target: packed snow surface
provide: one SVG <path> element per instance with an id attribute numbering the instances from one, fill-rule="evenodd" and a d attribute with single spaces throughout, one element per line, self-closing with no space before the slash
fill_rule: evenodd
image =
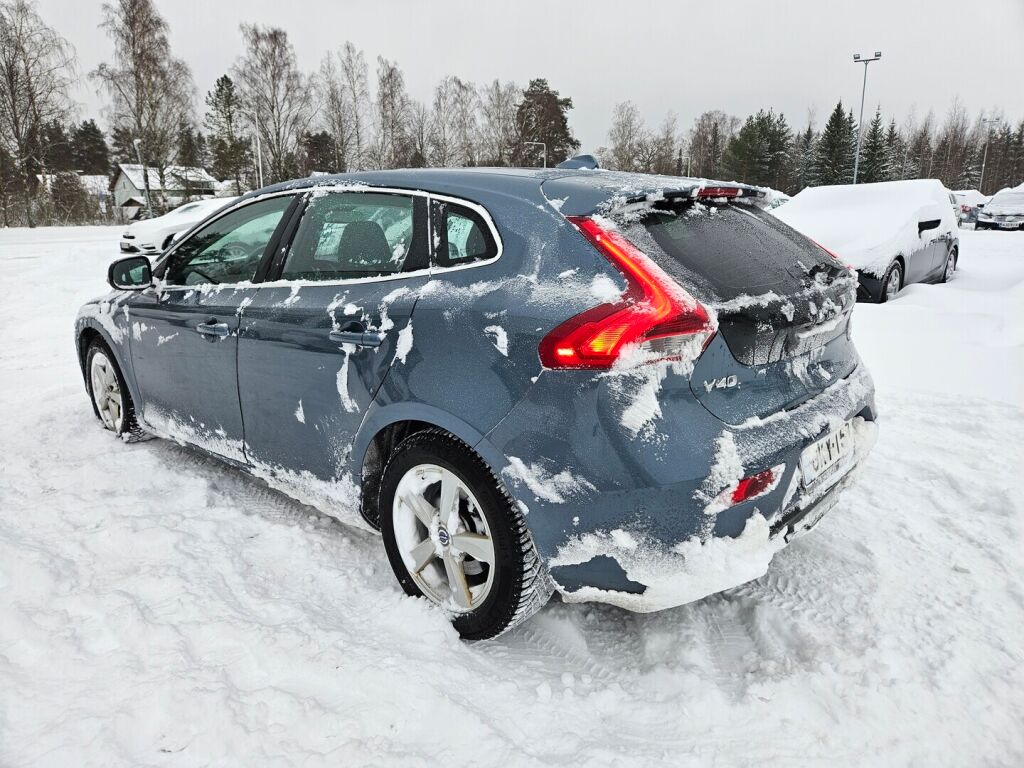
<path id="1" fill-rule="evenodd" d="M 1024 235 L 962 231 L 960 269 L 949 285 L 912 285 L 889 305 L 856 307 L 853 334 L 878 384 L 879 438 L 860 481 L 812 531 L 775 555 L 765 575 L 743 586 L 670 611 L 635 615 L 610 606 L 555 604 L 499 640 L 470 645 L 460 642 L 442 614 L 398 589 L 377 536 L 348 528 L 269 489 L 260 482 L 163 439 L 126 445 L 100 429 L 86 400 L 69 333 L 79 303 L 104 291 L 106 264 L 117 255 L 118 229 L 0 230 L 0 281 L 11 289 L 0 304 L 0 689 L 0 766 L 404 766 L 733 766 L 947 766 L 1024 764 L 1024 552 L 1023 541 L 1024 407 Z M 627 549 L 644 543 L 612 530 L 609 543 Z M 550 478 L 525 467 L 524 475 L 550 493 Z"/>
<path id="2" fill-rule="evenodd" d="M 873 275 L 882 276 L 890 263 L 898 255 L 916 252 L 944 234 L 957 232 L 957 220 L 948 193 L 939 181 L 928 179 L 867 184 L 808 187 L 773 212 L 780 219 L 835 253 L 845 263 Z M 921 222 L 939 220 L 939 226 L 919 233 L 918 226 Z"/>

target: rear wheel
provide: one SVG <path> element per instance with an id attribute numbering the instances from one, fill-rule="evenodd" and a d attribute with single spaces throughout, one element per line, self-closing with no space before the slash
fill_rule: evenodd
<path id="1" fill-rule="evenodd" d="M 903 283 L 903 272 L 900 263 L 894 261 L 888 268 L 883 278 L 881 291 L 879 299 L 879 303 L 883 303 L 895 298 L 902 287 Z"/>
<path id="2" fill-rule="evenodd" d="M 86 358 L 87 386 L 96 416 L 101 422 L 104 428 L 125 439 L 133 439 L 141 437 L 143 433 L 137 422 L 133 403 L 122 374 L 111 351 L 103 341 L 96 339 L 89 346 Z"/>
<path id="3" fill-rule="evenodd" d="M 464 443 L 439 430 L 428 430 L 412 435 L 397 446 L 384 471 L 379 499 L 380 528 L 391 567 L 407 595 L 424 597 L 445 610 L 462 637 L 473 641 L 496 636 L 529 618 L 547 602 L 552 588 L 522 515 L 489 467 Z"/>
<path id="4" fill-rule="evenodd" d="M 954 249 L 949 252 L 946 260 L 942 277 L 941 282 L 946 283 L 952 278 L 956 268 L 957 255 L 957 251 Z"/>

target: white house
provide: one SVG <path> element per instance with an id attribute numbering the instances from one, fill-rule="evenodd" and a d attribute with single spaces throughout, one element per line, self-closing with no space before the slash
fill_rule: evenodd
<path id="1" fill-rule="evenodd" d="M 218 181 L 204 169 L 195 167 L 170 166 L 164 170 L 164 183 L 162 187 L 158 170 L 152 167 L 148 168 L 148 180 L 151 199 L 154 206 L 163 205 L 174 206 L 188 200 L 213 197 L 218 193 Z M 119 164 L 113 187 L 114 204 L 125 209 L 130 219 L 146 206 L 143 173 L 143 166 L 138 164 Z"/>

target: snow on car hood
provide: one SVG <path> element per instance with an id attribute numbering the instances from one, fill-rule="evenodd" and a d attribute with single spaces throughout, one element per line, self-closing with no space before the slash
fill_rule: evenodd
<path id="1" fill-rule="evenodd" d="M 774 212 L 778 218 L 837 254 L 839 258 L 861 271 L 881 277 L 895 255 L 913 253 L 945 234 L 956 231 L 957 223 L 948 194 L 938 180 L 925 179 L 867 184 L 812 187 L 806 188 Z M 940 219 L 940 227 L 918 234 L 918 222 Z"/>
<path id="2" fill-rule="evenodd" d="M 991 215 L 1024 214 L 1024 183 L 1014 188 L 1005 188 L 996 193 L 985 207 L 984 212 Z"/>

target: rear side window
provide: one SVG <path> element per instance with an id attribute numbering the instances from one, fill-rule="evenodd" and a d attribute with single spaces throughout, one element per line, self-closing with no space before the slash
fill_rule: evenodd
<path id="1" fill-rule="evenodd" d="M 785 296 L 806 272 L 823 261 L 823 256 L 811 242 L 794 232 L 771 215 L 758 209 L 735 205 L 706 205 L 695 203 L 676 210 L 656 210 L 645 216 L 640 223 L 628 225 L 626 235 L 643 250 L 650 254 L 668 273 L 686 285 L 702 286 L 706 298 L 732 299 L 743 294 L 763 293 L 773 289 Z"/>
<path id="2" fill-rule="evenodd" d="M 281 278 L 287 280 L 341 280 L 390 275 L 426 267 L 423 227 L 416 224 L 415 201 L 411 196 L 401 194 L 338 192 L 315 197 L 310 201 L 303 215 L 284 263 Z"/>
<path id="3" fill-rule="evenodd" d="M 487 260 L 497 256 L 498 249 L 490 228 L 480 214 L 469 207 L 446 201 L 433 200 L 434 262 L 438 267 L 452 267 Z"/>

